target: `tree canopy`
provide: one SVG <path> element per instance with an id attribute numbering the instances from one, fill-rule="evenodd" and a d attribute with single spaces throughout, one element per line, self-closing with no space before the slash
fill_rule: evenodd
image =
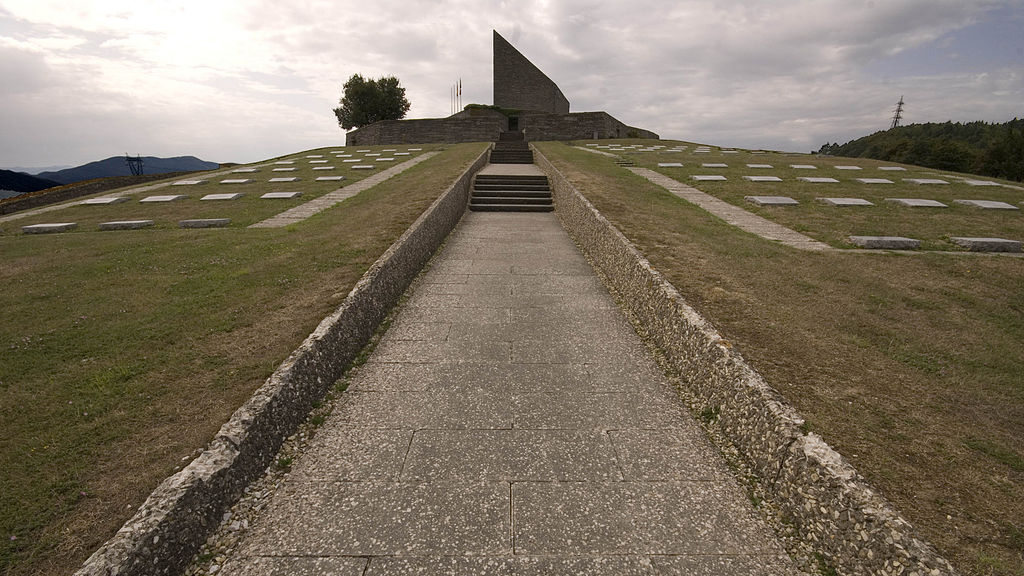
<path id="1" fill-rule="evenodd" d="M 393 76 L 387 76 L 376 79 L 365 79 L 359 74 L 353 74 L 344 85 L 344 91 L 339 107 L 333 110 L 341 127 L 346 130 L 365 126 L 383 120 L 395 120 L 404 118 L 411 105 L 405 96 L 405 88 L 400 86 L 399 80 Z"/>

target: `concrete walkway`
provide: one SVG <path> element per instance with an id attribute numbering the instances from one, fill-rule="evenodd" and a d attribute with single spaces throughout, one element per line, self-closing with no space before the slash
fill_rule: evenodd
<path id="1" fill-rule="evenodd" d="M 295 460 L 290 476 L 269 500 L 219 574 L 329 574 L 358 576 L 408 574 L 610 574 L 778 575 L 795 573 L 789 560 L 677 396 L 553 213 L 468 213 L 415 287 L 367 364 L 360 368 L 308 451 Z"/>
<path id="2" fill-rule="evenodd" d="M 797 249 L 813 251 L 831 251 L 835 249 L 830 246 L 776 223 L 700 191 L 650 169 L 633 167 L 627 169 L 666 189 L 673 194 L 709 212 L 736 227 L 769 240 L 773 240 Z"/>

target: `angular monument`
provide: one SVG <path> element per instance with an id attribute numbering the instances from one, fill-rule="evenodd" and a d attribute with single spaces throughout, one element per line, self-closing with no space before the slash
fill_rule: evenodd
<path id="1" fill-rule="evenodd" d="M 493 30 L 493 98 L 495 106 L 506 109 L 546 112 L 554 114 L 569 114 L 569 102 L 555 83 L 497 32 Z"/>

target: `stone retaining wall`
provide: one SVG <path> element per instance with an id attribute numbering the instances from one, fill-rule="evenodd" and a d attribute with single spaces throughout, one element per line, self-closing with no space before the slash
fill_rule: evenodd
<path id="1" fill-rule="evenodd" d="M 219 522 L 224 511 L 242 494 L 243 488 L 267 469 L 284 439 L 305 419 L 313 406 L 341 376 L 344 368 L 353 360 L 420 270 L 463 216 L 469 197 L 473 175 L 487 162 L 489 150 L 481 154 L 467 171 L 418 218 L 413 225 L 370 267 L 337 310 L 322 321 L 315 331 L 290 355 L 244 405 L 238 409 L 213 439 L 205 451 L 184 469 L 165 480 L 115 536 L 89 558 L 75 576 L 142 576 L 180 573 Z"/>
<path id="2" fill-rule="evenodd" d="M 636 249 L 536 148 L 536 161 L 549 178 L 558 216 L 567 230 L 602 275 L 608 285 L 647 332 L 646 336 L 658 347 L 697 400 L 696 411 L 717 414 L 718 425 L 756 473 L 765 493 L 770 495 L 784 516 L 795 524 L 803 540 L 810 543 L 839 574 L 911 574 L 935 576 L 957 574 L 951 565 L 928 544 L 917 537 L 912 527 L 843 458 L 816 434 L 802 432 L 803 420 L 721 336 Z"/>

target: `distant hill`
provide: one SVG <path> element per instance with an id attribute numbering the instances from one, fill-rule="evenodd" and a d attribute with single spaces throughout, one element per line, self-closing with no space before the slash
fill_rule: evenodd
<path id="1" fill-rule="evenodd" d="M 53 180 L 61 184 L 68 184 L 91 179 L 115 176 L 130 176 L 131 172 L 123 156 L 116 156 L 107 159 L 72 168 L 51 172 L 42 172 L 37 177 Z M 144 165 L 144 174 L 160 174 L 174 172 L 212 170 L 218 168 L 220 164 L 204 161 L 192 156 L 169 158 L 143 157 Z"/>
<path id="2" fill-rule="evenodd" d="M 983 122 L 914 124 L 883 131 L 842 144 L 824 144 L 818 153 L 849 157 L 862 157 L 923 166 L 937 169 L 984 175 L 1018 181 L 1024 180 L 1024 119 L 1016 119 L 1002 124 L 991 124 Z"/>
<path id="3" fill-rule="evenodd" d="M 31 192 L 61 185 L 60 183 L 53 180 L 33 176 L 23 173 L 0 169 L 0 198 L 10 197 L 25 192 Z M 12 192 L 10 195 L 4 192 Z"/>

